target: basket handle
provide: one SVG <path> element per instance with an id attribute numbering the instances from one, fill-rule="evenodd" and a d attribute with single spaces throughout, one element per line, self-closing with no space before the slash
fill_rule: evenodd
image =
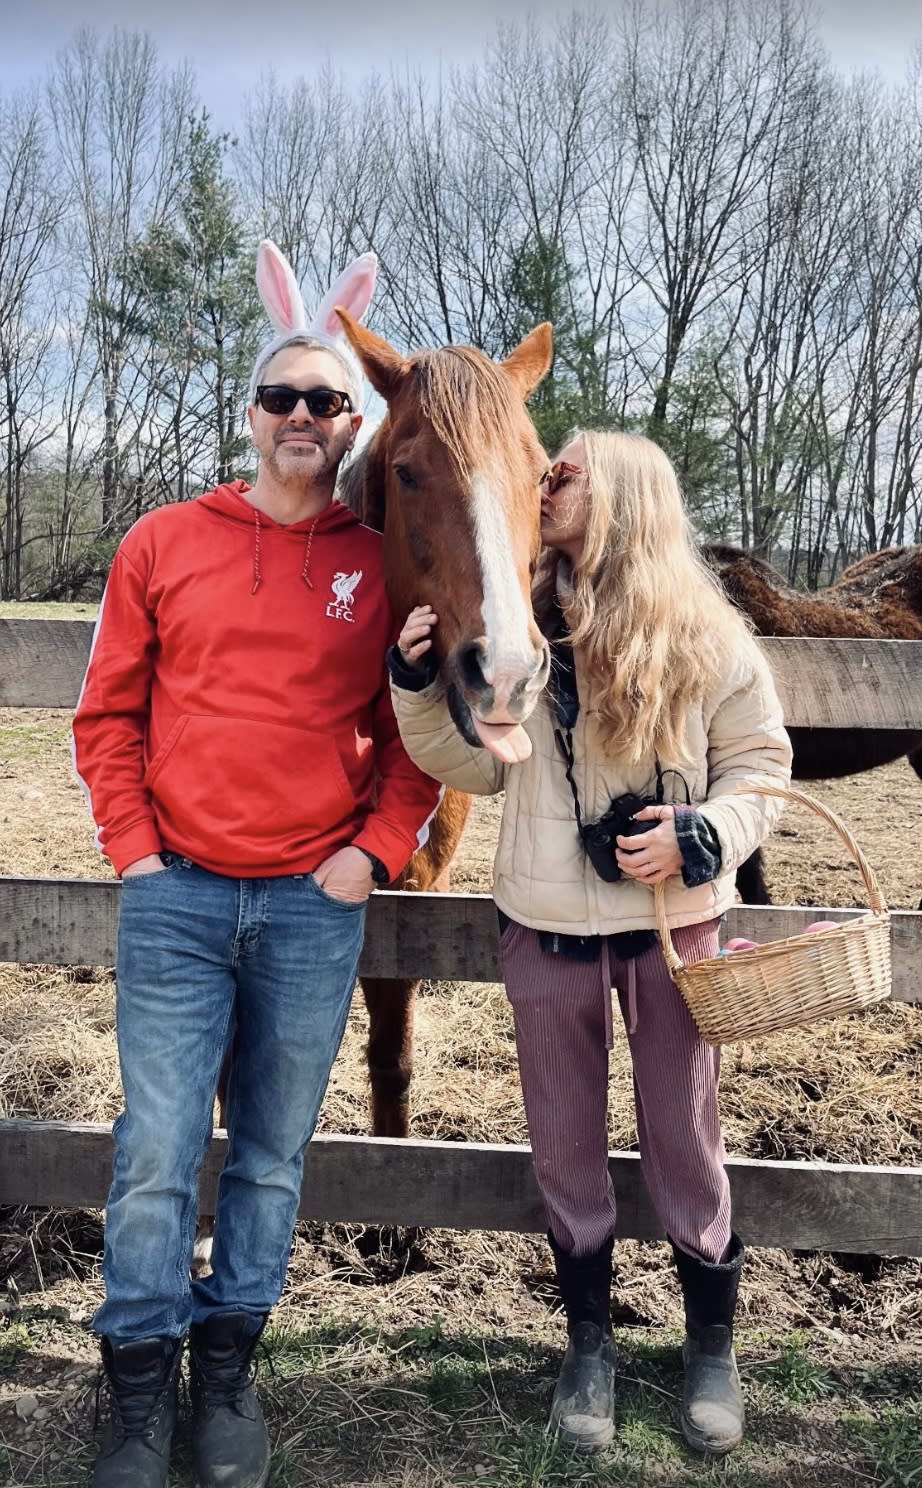
<path id="1" fill-rule="evenodd" d="M 861 873 L 870 910 L 874 913 L 883 913 L 887 907 L 876 874 L 848 828 L 838 814 L 814 797 L 796 788 L 783 788 L 765 783 L 737 786 L 729 795 L 759 794 L 778 798 L 810 809 L 830 826 L 838 834 Z M 673 944 L 667 920 L 665 905 L 667 880 L 654 886 L 654 909 L 657 929 L 669 971 L 673 974 L 683 969 L 683 963 Z"/>

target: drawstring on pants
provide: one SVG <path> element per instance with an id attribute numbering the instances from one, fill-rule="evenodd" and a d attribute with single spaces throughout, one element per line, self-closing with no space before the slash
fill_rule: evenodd
<path id="1" fill-rule="evenodd" d="M 610 963 L 609 944 L 607 936 L 603 936 L 601 943 L 601 967 L 605 1031 L 605 1046 L 608 1051 L 613 1049 L 612 978 Z"/>
<path id="2" fill-rule="evenodd" d="M 600 960 L 604 1008 L 605 1032 L 605 1046 L 608 1051 L 613 1050 L 613 1020 L 612 997 L 613 981 L 610 962 L 609 940 L 607 936 L 602 936 Z M 628 1017 L 628 1035 L 634 1035 L 637 1030 L 638 1016 L 636 974 L 636 957 L 632 957 L 626 961 Z"/>
<path id="3" fill-rule="evenodd" d="M 638 1016 L 637 1005 L 636 976 L 636 958 L 631 958 L 627 964 L 628 984 L 627 988 L 628 1006 L 628 1032 L 631 1036 L 636 1033 Z"/>

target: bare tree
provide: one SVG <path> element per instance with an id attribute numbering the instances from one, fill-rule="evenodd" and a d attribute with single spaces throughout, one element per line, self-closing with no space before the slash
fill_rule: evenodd
<path id="1" fill-rule="evenodd" d="M 640 183 L 631 261 L 663 319 L 659 355 L 645 366 L 653 388 L 652 424 L 665 423 L 672 381 L 689 330 L 740 283 L 748 209 L 763 191 L 772 140 L 783 126 L 806 30 L 785 0 L 770 0 L 766 5 L 732 0 L 678 0 L 674 6 L 649 13 L 638 3 L 632 12 L 625 32 L 624 85 L 629 102 Z"/>
<path id="2" fill-rule="evenodd" d="M 191 107 L 191 80 L 185 72 L 164 77 L 151 38 L 135 33 L 116 32 L 102 45 L 90 31 L 82 31 L 57 63 L 48 94 L 61 176 L 69 189 L 75 215 L 73 268 L 83 281 L 97 352 L 103 399 L 102 522 L 105 529 L 118 525 L 125 499 L 131 500 L 130 482 L 124 480 L 123 449 L 125 423 L 131 419 L 131 377 L 126 378 L 132 308 L 131 290 L 122 270 L 131 245 L 149 223 L 160 219 L 168 206 L 181 132 Z"/>
<path id="3" fill-rule="evenodd" d="M 51 435 L 47 421 L 48 377 L 46 363 L 55 328 L 47 310 L 47 279 L 62 204 L 53 190 L 47 160 L 45 131 L 38 96 L 34 93 L 0 104 L 0 435 L 3 452 L 3 525 L 0 537 L 0 595 L 18 598 L 21 589 L 25 528 L 26 477 L 37 450 Z"/>

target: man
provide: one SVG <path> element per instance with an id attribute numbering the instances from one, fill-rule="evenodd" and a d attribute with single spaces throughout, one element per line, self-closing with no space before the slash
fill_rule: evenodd
<path id="1" fill-rule="evenodd" d="M 438 800 L 438 786 L 409 762 L 400 742 L 385 683 L 384 654 L 395 631 L 383 588 L 380 539 L 332 497 L 337 470 L 360 428 L 361 369 L 331 335 L 317 338 L 301 326 L 272 344 L 257 364 L 248 421 L 261 462 L 254 487 L 237 480 L 196 499 L 150 512 L 128 532 L 114 559 L 74 726 L 75 760 L 99 828 L 99 842 L 123 881 L 117 955 L 117 1028 L 126 1109 L 115 1124 L 116 1156 L 107 1213 L 104 1271 L 106 1298 L 96 1315 L 113 1414 L 95 1467 L 94 1488 L 161 1488 L 166 1483 L 183 1337 L 189 1329 L 194 1452 L 200 1488 L 259 1488 L 269 1475 L 268 1437 L 251 1381 L 252 1354 L 284 1280 L 300 1193 L 303 1158 L 348 1017 L 369 893 L 405 867 Z M 217 1201 L 211 1276 L 190 1284 L 198 1168 L 210 1137 L 217 1076 L 233 1037 L 234 1056 L 228 1100 L 229 1150 Z"/>

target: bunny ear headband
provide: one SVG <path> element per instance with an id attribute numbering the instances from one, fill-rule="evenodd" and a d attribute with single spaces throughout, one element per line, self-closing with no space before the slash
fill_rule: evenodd
<path id="1" fill-rule="evenodd" d="M 256 280 L 262 302 L 278 335 L 257 357 L 249 388 L 248 401 L 252 404 L 264 369 L 275 354 L 288 345 L 303 344 L 328 351 L 339 360 L 345 372 L 345 387 L 356 411 L 361 411 L 363 378 L 361 366 L 342 334 L 341 323 L 334 313 L 334 306 L 343 306 L 357 321 L 363 318 L 372 297 L 376 281 L 377 257 L 370 251 L 353 261 L 332 285 L 313 316 L 308 318 L 298 283 L 289 263 L 273 242 L 265 238 L 258 246 Z"/>

